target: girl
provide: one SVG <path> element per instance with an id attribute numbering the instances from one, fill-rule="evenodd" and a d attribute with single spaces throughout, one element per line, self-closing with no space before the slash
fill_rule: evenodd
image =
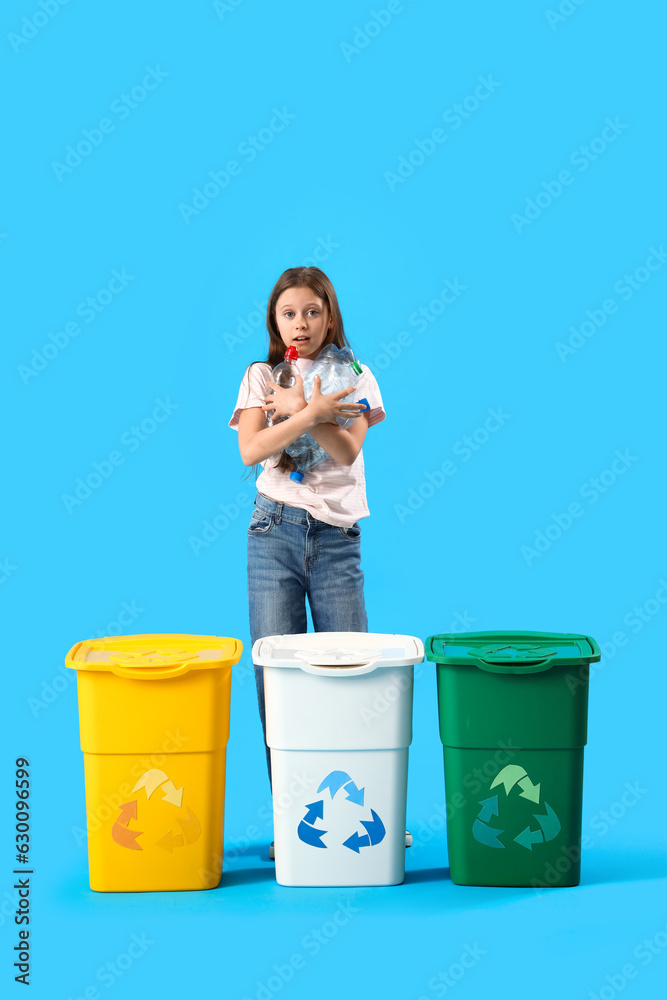
<path id="1" fill-rule="evenodd" d="M 367 429 L 386 417 L 377 381 L 364 364 L 356 398 L 367 397 L 371 410 L 363 412 L 363 404 L 341 403 L 348 390 L 322 395 L 317 377 L 309 403 L 304 398 L 302 378 L 325 345 L 348 346 L 335 291 L 328 277 L 318 267 L 298 267 L 285 270 L 272 290 L 267 309 L 269 346 L 267 362 L 253 362 L 245 372 L 230 426 L 238 431 L 240 453 L 245 466 L 261 464 L 254 509 L 248 530 L 248 585 L 251 643 L 267 635 L 304 633 L 308 630 L 304 598 L 308 598 L 315 631 L 368 631 L 360 563 L 360 518 L 368 516 L 362 448 Z M 288 474 L 297 466 L 283 449 L 307 431 L 330 455 L 307 473 L 302 484 L 291 481 Z M 297 367 L 300 374 L 294 387 L 286 390 L 270 380 L 272 372 L 291 344 L 298 349 Z M 259 709 L 266 743 L 263 668 L 255 666 Z M 345 430 L 338 425 L 335 417 L 354 415 L 354 422 Z M 273 426 L 266 426 L 265 413 L 275 409 Z M 267 747 L 267 763 L 271 780 L 270 754 Z"/>

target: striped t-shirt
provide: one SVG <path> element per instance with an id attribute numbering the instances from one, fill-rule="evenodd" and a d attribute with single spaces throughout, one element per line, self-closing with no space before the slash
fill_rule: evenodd
<path id="1" fill-rule="evenodd" d="M 270 457 L 261 463 L 262 470 L 257 479 L 257 490 L 267 497 L 288 505 L 305 509 L 319 520 L 337 526 L 350 527 L 358 520 L 369 515 L 366 496 L 363 453 L 361 449 L 353 464 L 348 466 L 329 457 L 304 474 L 303 483 L 297 483 L 289 479 L 289 472 L 276 470 L 278 459 Z M 243 377 L 235 409 L 228 426 L 238 431 L 240 410 L 264 405 L 272 370 L 268 363 L 253 363 Z M 367 398 L 371 408 L 367 418 L 370 426 L 382 421 L 386 415 L 376 379 L 365 364 L 353 398 Z M 300 376 L 304 376 L 314 361 L 300 358 L 296 361 Z"/>

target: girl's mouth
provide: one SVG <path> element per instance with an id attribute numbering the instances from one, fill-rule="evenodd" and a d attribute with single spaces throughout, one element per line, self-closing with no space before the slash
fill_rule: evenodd
<path id="1" fill-rule="evenodd" d="M 295 343 L 304 343 L 308 341 L 310 337 L 305 336 L 301 337 L 295 338 Z"/>

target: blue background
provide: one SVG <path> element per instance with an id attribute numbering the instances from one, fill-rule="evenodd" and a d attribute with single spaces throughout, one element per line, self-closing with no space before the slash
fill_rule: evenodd
<path id="1" fill-rule="evenodd" d="M 236 997 L 439 996 L 455 991 L 442 978 L 468 946 L 484 953 L 455 985 L 460 1000 L 511 991 L 516 998 L 611 997 L 621 990 L 625 963 L 637 968 L 626 996 L 654 998 L 667 973 L 664 757 L 665 550 L 664 545 L 664 353 L 660 301 L 665 285 L 663 10 L 655 3 L 590 2 L 521 4 L 409 2 L 371 7 L 359 2 L 273 4 L 266 0 L 174 5 L 11 0 L 3 11 L 6 155 L 0 250 L 9 310 L 2 393 L 5 404 L 6 506 L 2 595 L 6 621 L 4 685 L 12 692 L 3 732 L 2 770 L 9 804 L 16 755 L 31 758 L 33 790 L 33 997 L 80 997 L 93 986 L 131 999 L 155 990 Z M 258 817 L 269 797 L 249 654 L 234 672 L 226 806 L 226 874 L 215 892 L 99 895 L 88 889 L 83 774 L 75 685 L 61 664 L 79 639 L 121 632 L 225 633 L 247 641 L 245 534 L 253 492 L 227 425 L 246 364 L 266 356 L 267 333 L 255 313 L 285 267 L 318 263 L 334 282 L 350 342 L 379 380 L 388 418 L 369 432 L 364 449 L 371 517 L 361 525 L 370 629 L 426 636 L 437 631 L 501 628 L 586 632 L 604 644 L 605 657 L 592 676 L 584 800 L 585 849 L 581 887 L 550 892 L 456 887 L 447 879 L 443 780 L 433 667 L 417 670 L 407 823 L 415 835 L 405 885 L 380 891 L 278 888 L 266 855 L 271 825 Z M 12 808 L 3 820 L 2 976 L 12 984 Z M 96 971 L 125 952 L 134 933 L 153 942 L 120 978 L 102 984 Z M 69 508 L 63 499 L 115 450 L 123 459 L 88 497 Z M 241 169 L 194 214 L 182 208 L 232 159 Z M 303 939 L 328 923 L 346 899 L 351 919 L 316 952 Z M 92 318 L 79 303 L 107 288 L 114 269 L 131 277 Z M 170 415 L 139 440 L 131 428 L 150 418 L 158 399 L 172 401 Z M 114 126 L 77 160 L 64 158 L 105 117 Z M 191 541 L 223 509 L 228 524 L 196 555 Z M 133 108 L 121 96 L 140 86 L 149 66 L 161 72 Z M 497 431 L 482 431 L 490 407 L 507 414 Z M 277 971 L 297 953 L 304 964 L 287 982 Z M 646 938 L 659 943 L 646 965 L 633 953 Z M 464 290 L 447 305 L 438 297 L 447 279 Z M 260 133 L 266 143 L 251 161 L 243 141 Z M 281 130 L 266 134 L 277 109 L 293 116 Z M 491 76 L 494 90 L 475 101 L 479 78 Z M 457 470 L 443 482 L 436 473 L 448 458 Z M 627 782 L 637 789 L 632 806 L 621 804 Z M 588 319 L 570 352 L 558 350 Z M 424 142 L 437 127 L 447 136 L 439 145 Z M 465 434 L 477 445 L 465 459 Z"/>

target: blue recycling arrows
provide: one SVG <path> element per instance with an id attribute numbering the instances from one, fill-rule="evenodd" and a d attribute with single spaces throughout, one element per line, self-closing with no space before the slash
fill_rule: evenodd
<path id="1" fill-rule="evenodd" d="M 306 807 L 308 811 L 304 818 L 304 822 L 310 824 L 314 824 L 317 818 L 323 819 L 324 804 L 324 800 L 322 799 L 307 805 Z"/>
<path id="2" fill-rule="evenodd" d="M 366 829 L 370 839 L 370 844 L 373 846 L 381 842 L 385 836 L 385 827 L 377 813 L 371 808 L 372 821 L 360 821 Z"/>
<path id="3" fill-rule="evenodd" d="M 369 835 L 361 835 L 355 831 L 355 833 L 345 841 L 344 840 L 343 846 L 347 847 L 359 854 L 361 847 L 370 846 L 371 843 Z"/>
<path id="4" fill-rule="evenodd" d="M 358 789 L 354 781 L 351 781 L 344 786 L 344 791 L 347 793 L 346 798 L 351 801 L 361 806 L 364 804 L 364 796 L 365 788 Z"/>
<path id="5" fill-rule="evenodd" d="M 318 793 L 327 788 L 329 788 L 332 800 L 340 788 L 347 783 L 351 781 L 350 775 L 343 771 L 335 770 L 328 774 L 317 789 Z"/>
<path id="6" fill-rule="evenodd" d="M 383 822 L 375 811 L 371 808 L 371 820 L 362 820 L 361 823 L 367 831 L 367 835 L 361 835 L 356 832 L 342 844 L 355 852 L 359 853 L 361 847 L 374 846 L 379 843 L 384 839 L 386 832 Z"/>
<path id="7" fill-rule="evenodd" d="M 310 846 L 326 849 L 329 845 L 322 842 L 322 838 L 328 831 L 316 828 L 317 820 L 324 820 L 324 797 L 306 805 L 306 814 L 297 826 L 297 834 L 299 839 Z M 333 770 L 327 774 L 317 789 L 318 794 L 328 788 L 332 801 L 341 787 L 345 793 L 344 801 L 364 807 L 365 787 L 359 789 L 348 773 L 341 770 Z M 381 843 L 386 834 L 386 829 L 380 817 L 374 809 L 370 809 L 371 818 L 360 822 L 367 832 L 363 835 L 356 830 L 342 845 L 359 854 L 362 847 L 371 847 Z"/>
<path id="8" fill-rule="evenodd" d="M 327 845 L 321 842 L 321 837 L 328 832 L 325 830 L 318 830 L 311 826 L 302 820 L 299 824 L 297 830 L 297 834 L 300 840 L 307 844 L 314 847 L 326 849 Z"/>

